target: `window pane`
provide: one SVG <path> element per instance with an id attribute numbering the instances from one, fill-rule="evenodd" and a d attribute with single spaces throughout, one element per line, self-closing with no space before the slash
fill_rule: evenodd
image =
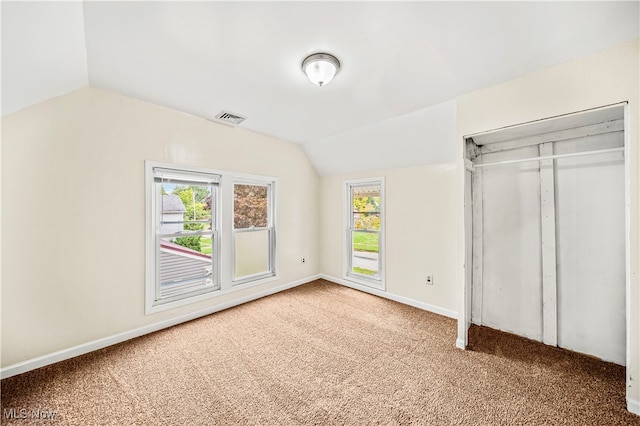
<path id="1" fill-rule="evenodd" d="M 236 232 L 234 236 L 235 240 L 235 275 L 236 279 L 250 275 L 266 272 L 270 271 L 269 262 L 270 230 L 260 230 L 258 231 Z"/>
<path id="2" fill-rule="evenodd" d="M 245 229 L 253 227 L 265 227 L 269 226 L 268 209 L 268 186 L 237 184 L 234 187 L 234 229 Z"/>
<path id="3" fill-rule="evenodd" d="M 379 273 L 379 234 L 376 232 L 366 232 L 352 231 L 352 272 L 369 276 L 377 277 Z"/>
<path id="4" fill-rule="evenodd" d="M 152 272 L 147 279 L 147 296 L 146 313 L 150 313 L 164 308 L 173 302 L 186 303 L 189 298 L 218 290 L 221 286 L 219 280 L 219 257 L 218 220 L 215 215 L 218 208 L 218 187 L 220 175 L 199 171 L 153 167 L 147 162 L 147 180 L 154 174 L 150 189 L 153 204 L 149 218 L 154 221 L 148 225 L 153 227 L 153 244 L 148 247 L 148 266 Z"/>
<path id="5" fill-rule="evenodd" d="M 202 230 L 211 229 L 213 191 L 211 186 L 194 184 L 190 185 L 179 185 L 160 182 L 156 184 L 161 195 L 160 216 L 160 233 L 164 234 L 180 232 L 186 230 Z M 197 221 L 197 223 L 180 223 L 186 221 Z"/>
<path id="6" fill-rule="evenodd" d="M 357 229 L 380 230 L 380 211 L 381 189 L 380 185 L 362 187 L 352 187 L 352 202 L 353 228 Z"/>
<path id="7" fill-rule="evenodd" d="M 175 294 L 193 290 L 203 287 L 213 285 L 212 256 L 212 235 L 206 236 L 195 236 L 175 238 L 160 238 L 159 268 L 161 299 Z"/>

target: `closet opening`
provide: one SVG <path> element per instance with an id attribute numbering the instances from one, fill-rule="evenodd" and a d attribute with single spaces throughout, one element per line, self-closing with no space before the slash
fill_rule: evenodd
<path id="1" fill-rule="evenodd" d="M 465 184 L 465 323 L 458 340 L 458 346 L 466 347 L 469 324 L 481 325 L 595 357 L 624 366 L 628 361 L 629 249 L 629 183 L 627 104 L 622 103 L 468 136 L 464 138 Z"/>

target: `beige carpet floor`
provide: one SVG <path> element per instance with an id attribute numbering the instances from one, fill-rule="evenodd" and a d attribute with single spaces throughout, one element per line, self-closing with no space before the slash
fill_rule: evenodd
<path id="1" fill-rule="evenodd" d="M 368 425 L 372 424 L 457 425 L 640 425 L 640 419 L 625 410 L 625 368 L 480 327 L 471 328 L 472 350 L 462 351 L 455 348 L 456 321 L 321 280 L 99 351 L 1 381 L 3 424 L 133 425 Z M 54 420 L 6 419 L 11 410 L 48 410 L 57 413 Z"/>

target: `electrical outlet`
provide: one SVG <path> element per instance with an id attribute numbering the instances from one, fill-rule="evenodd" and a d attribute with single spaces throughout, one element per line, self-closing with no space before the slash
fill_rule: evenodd
<path id="1" fill-rule="evenodd" d="M 433 285 L 433 277 L 432 275 L 428 275 L 426 278 L 426 284 L 429 285 Z"/>
<path id="2" fill-rule="evenodd" d="M 301 263 L 304 264 L 306 263 L 306 258 L 304 257 L 301 258 Z"/>

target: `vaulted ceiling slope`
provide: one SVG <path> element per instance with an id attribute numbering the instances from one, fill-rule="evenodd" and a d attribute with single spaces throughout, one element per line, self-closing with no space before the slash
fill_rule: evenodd
<path id="1" fill-rule="evenodd" d="M 3 115 L 88 84 L 210 119 L 223 109 L 249 117 L 239 127 L 301 144 L 322 175 L 326 174 L 454 160 L 455 98 L 460 95 L 639 37 L 639 2 L 131 2 L 2 2 L 2 109 Z M 343 67 L 333 82 L 323 88 L 312 85 L 301 71 L 301 62 L 308 54 L 327 50 L 339 58 Z M 402 147 L 387 161 L 371 152 L 391 152 L 400 141 Z M 352 154 L 366 152 L 360 159 Z"/>
<path id="2" fill-rule="evenodd" d="M 14 112 L 56 96 L 75 90 L 88 84 L 87 58 L 85 45 L 83 7 L 81 2 L 12 2 L 2 1 L 0 5 L 1 21 L 1 66 L 1 110 L 3 115 Z"/>

